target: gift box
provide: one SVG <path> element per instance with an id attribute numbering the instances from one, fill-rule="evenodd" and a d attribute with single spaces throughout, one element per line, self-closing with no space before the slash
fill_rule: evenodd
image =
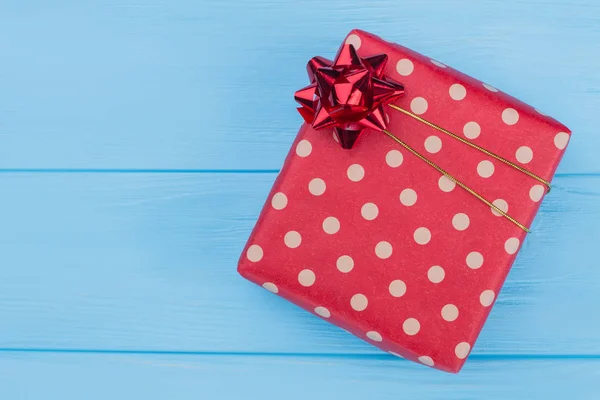
<path id="1" fill-rule="evenodd" d="M 389 353 L 449 372 L 459 371 L 472 348 L 525 237 L 570 138 L 570 131 L 561 123 L 497 89 L 437 61 L 363 31 L 353 30 L 346 38 L 334 63 L 352 66 L 343 71 L 324 58 L 315 58 L 308 64 L 310 86 L 297 93 L 302 116 L 308 121 L 302 125 L 240 258 L 238 270 L 242 276 Z M 369 114 L 340 126 L 341 114 L 368 103 Z M 371 90 L 371 99 L 356 99 L 357 89 Z M 331 105 L 343 97 L 344 107 L 333 109 Z"/>

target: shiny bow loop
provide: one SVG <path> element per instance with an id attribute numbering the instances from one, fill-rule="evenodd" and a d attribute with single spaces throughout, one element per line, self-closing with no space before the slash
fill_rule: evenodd
<path id="1" fill-rule="evenodd" d="M 314 57 L 308 62 L 307 69 L 311 84 L 295 92 L 295 100 L 302 106 L 297 109 L 305 121 L 315 129 L 332 128 L 343 149 L 351 149 L 363 131 L 368 128 L 380 131 L 387 130 L 387 120 L 384 107 L 405 93 L 403 85 L 384 76 L 384 69 L 389 57 L 385 53 L 362 58 L 358 55 L 353 45 L 345 44 L 340 49 L 333 62 L 322 57 Z"/>

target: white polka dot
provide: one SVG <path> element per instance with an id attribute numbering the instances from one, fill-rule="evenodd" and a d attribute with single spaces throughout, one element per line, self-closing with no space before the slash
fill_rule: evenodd
<path id="1" fill-rule="evenodd" d="M 397 297 L 402 297 L 406 292 L 406 284 L 401 280 L 395 280 L 390 283 L 389 287 L 389 291 L 392 296 Z"/>
<path id="2" fill-rule="evenodd" d="M 249 261 L 253 262 L 257 262 L 261 260 L 263 257 L 263 249 L 258 245 L 253 244 L 249 247 L 246 254 Z"/>
<path id="3" fill-rule="evenodd" d="M 450 322 L 454 321 L 458 318 L 459 312 L 458 308 L 453 304 L 447 304 L 442 308 L 441 313 L 441 315 L 444 320 Z"/>
<path id="4" fill-rule="evenodd" d="M 459 84 L 454 84 L 450 86 L 449 93 L 451 98 L 458 101 L 463 99 L 465 98 L 467 93 L 466 89 L 463 85 Z"/>
<path id="5" fill-rule="evenodd" d="M 403 357 L 399 354 L 395 352 L 391 351 L 387 352 L 392 355 L 400 358 L 405 358 Z"/>
<path id="6" fill-rule="evenodd" d="M 352 34 L 348 36 L 344 44 L 353 45 L 356 50 L 358 50 L 361 46 L 361 40 L 359 36 L 355 34 Z"/>
<path id="7" fill-rule="evenodd" d="M 278 293 L 278 287 L 274 284 L 270 282 L 266 282 L 261 286 L 265 289 L 273 293 Z"/>
<path id="8" fill-rule="evenodd" d="M 339 140 L 335 131 L 335 129 L 332 133 L 333 140 L 338 143 L 339 143 Z"/>
<path id="9" fill-rule="evenodd" d="M 338 270 L 344 273 L 347 273 L 351 271 L 354 267 L 354 262 L 352 258 L 347 255 L 343 255 L 338 258 L 336 262 L 336 266 Z"/>
<path id="10" fill-rule="evenodd" d="M 484 160 L 479 163 L 477 167 L 477 171 L 480 176 L 484 178 L 488 178 L 492 176 L 495 170 L 494 166 L 492 162 L 487 160 Z"/>
<path id="11" fill-rule="evenodd" d="M 492 204 L 501 210 L 505 213 L 509 212 L 508 211 L 508 204 L 505 200 L 501 199 L 497 199 L 492 202 Z M 495 208 L 490 207 L 492 214 L 496 216 L 501 216 L 503 215 L 494 209 Z"/>
<path id="12" fill-rule="evenodd" d="M 519 247 L 520 243 L 519 239 L 515 237 L 510 237 L 505 243 L 504 247 L 506 252 L 511 255 L 516 253 Z"/>
<path id="13" fill-rule="evenodd" d="M 512 108 L 508 108 L 502 111 L 502 119 L 505 124 L 509 125 L 513 125 L 517 123 L 519 119 L 519 116 L 518 111 Z"/>
<path id="14" fill-rule="evenodd" d="M 428 356 L 420 356 L 419 358 L 418 356 L 418 361 L 425 365 L 432 367 L 434 366 L 434 362 L 432 358 Z"/>
<path id="15" fill-rule="evenodd" d="M 419 115 L 424 113 L 426 112 L 428 107 L 428 103 L 427 100 L 422 97 L 417 97 L 412 100 L 410 105 L 412 112 Z"/>
<path id="16" fill-rule="evenodd" d="M 310 193 L 315 196 L 319 196 L 323 194 L 326 190 L 326 185 L 324 181 L 320 178 L 313 178 L 309 183 L 308 188 Z"/>
<path id="17" fill-rule="evenodd" d="M 481 293 L 480 298 L 480 302 L 484 307 L 488 307 L 489 306 L 493 303 L 495 296 L 495 294 L 493 290 L 486 290 Z"/>
<path id="18" fill-rule="evenodd" d="M 465 342 L 462 342 L 455 346 L 455 355 L 460 359 L 465 359 L 468 355 L 470 351 L 471 347 L 469 343 Z"/>
<path id="19" fill-rule="evenodd" d="M 438 61 L 432 59 L 429 61 L 435 65 L 442 68 L 446 68 L 446 65 Z"/>
<path id="20" fill-rule="evenodd" d="M 475 139 L 479 136 L 481 132 L 481 128 L 479 124 L 477 122 L 471 121 L 465 124 L 463 128 L 463 132 L 465 136 L 469 139 Z"/>
<path id="21" fill-rule="evenodd" d="M 438 185 L 440 189 L 444 192 L 450 192 L 455 188 L 456 184 L 455 182 L 448 178 L 444 175 L 443 175 L 439 178 L 438 183 Z"/>
<path id="22" fill-rule="evenodd" d="M 406 206 L 411 206 L 415 204 L 417 200 L 417 193 L 412 189 L 408 188 L 403 190 L 400 194 L 400 203 Z"/>
<path id="23" fill-rule="evenodd" d="M 390 150 L 386 155 L 386 162 L 388 166 L 395 168 L 400 166 L 403 162 L 403 155 L 400 151 L 396 150 Z"/>
<path id="24" fill-rule="evenodd" d="M 304 139 L 299 142 L 296 147 L 296 154 L 301 157 L 305 157 L 309 156 L 312 151 L 312 147 L 311 143 L 307 140 Z"/>
<path id="25" fill-rule="evenodd" d="M 456 214 L 455 214 L 452 220 L 452 224 L 454 228 L 460 231 L 463 231 L 469 227 L 470 221 L 469 216 L 463 213 L 458 213 Z"/>
<path id="26" fill-rule="evenodd" d="M 362 180 L 365 174 L 364 168 L 360 165 L 358 164 L 352 164 L 347 170 L 347 175 L 350 180 L 354 182 L 358 182 L 358 181 Z"/>
<path id="27" fill-rule="evenodd" d="M 350 303 L 352 308 L 357 311 L 362 311 L 366 309 L 368 304 L 368 300 L 366 296 L 362 294 L 359 293 L 352 296 Z"/>
<path id="28" fill-rule="evenodd" d="M 424 227 L 420 227 L 415 230 L 414 235 L 414 239 L 417 244 L 424 245 L 428 243 L 431 239 L 431 233 L 428 229 Z"/>
<path id="29" fill-rule="evenodd" d="M 565 132 L 560 132 L 554 136 L 554 143 L 557 148 L 562 150 L 566 147 L 569 141 L 569 134 Z"/>
<path id="30" fill-rule="evenodd" d="M 330 216 L 331 217 L 328 217 L 323 221 L 322 226 L 323 230 L 328 234 L 334 234 L 338 232 L 340 228 L 340 223 L 338 219 L 334 217 Z"/>
<path id="31" fill-rule="evenodd" d="M 426 150 L 430 153 L 436 153 L 440 151 L 442 147 L 442 142 L 440 138 L 436 136 L 430 136 L 425 140 L 424 145 Z"/>
<path id="32" fill-rule="evenodd" d="M 433 283 L 439 283 L 443 281 L 445 277 L 445 273 L 444 269 L 440 266 L 432 266 L 428 271 L 427 276 L 428 274 L 428 279 Z"/>
<path id="33" fill-rule="evenodd" d="M 366 333 L 366 336 L 373 341 L 378 342 L 382 342 L 383 338 L 382 338 L 381 334 L 375 331 L 370 331 Z"/>
<path id="34" fill-rule="evenodd" d="M 523 164 L 526 164 L 530 162 L 533 158 L 533 152 L 530 147 L 524 146 L 520 146 L 517 150 L 515 155 L 517 160 L 518 161 Z"/>
<path id="35" fill-rule="evenodd" d="M 304 269 L 299 273 L 298 278 L 299 283 L 303 286 L 308 287 L 313 285 L 316 279 L 316 277 L 313 271 L 309 269 Z"/>
<path id="36" fill-rule="evenodd" d="M 414 66 L 412 62 L 408 59 L 402 59 L 398 61 L 396 65 L 396 69 L 399 74 L 403 76 L 407 76 L 411 74 L 414 70 Z"/>
<path id="37" fill-rule="evenodd" d="M 326 308 L 321 306 L 319 306 L 314 309 L 314 311 L 315 313 L 320 316 L 324 318 L 329 318 L 331 315 L 330 311 Z"/>
<path id="38" fill-rule="evenodd" d="M 479 269 L 483 264 L 484 260 L 483 255 L 479 252 L 474 251 L 476 252 L 471 252 L 467 255 L 466 259 L 466 263 L 469 268 L 474 269 Z"/>
<path id="39" fill-rule="evenodd" d="M 285 208 L 287 205 L 288 201 L 287 197 L 284 193 L 280 192 L 277 192 L 273 197 L 271 203 L 273 208 L 277 210 L 281 210 Z"/>
<path id="40" fill-rule="evenodd" d="M 485 83 L 483 83 L 483 86 L 488 90 L 494 92 L 499 92 L 497 91 L 499 90 L 494 87 Z"/>
<path id="41" fill-rule="evenodd" d="M 284 242 L 288 248 L 297 248 L 301 243 L 301 236 L 298 232 L 294 231 L 288 231 L 284 237 Z"/>
<path id="42" fill-rule="evenodd" d="M 393 249 L 391 244 L 386 241 L 382 241 L 378 243 L 377 244 L 375 248 L 375 252 L 377 256 L 378 257 L 382 259 L 386 259 L 390 257 L 392 254 Z"/>
<path id="43" fill-rule="evenodd" d="M 541 185 L 535 185 L 530 189 L 529 193 L 530 199 L 535 202 L 539 202 L 542 198 L 544 194 L 545 190 L 545 188 Z"/>
<path id="44" fill-rule="evenodd" d="M 374 220 L 378 215 L 379 210 L 378 209 L 377 205 L 373 203 L 367 203 L 362 206 L 361 210 L 361 214 L 364 219 L 369 220 Z"/>
<path id="45" fill-rule="evenodd" d="M 419 332 L 420 328 L 420 324 L 418 320 L 414 318 L 409 318 L 404 321 L 403 326 L 403 330 L 406 334 L 411 336 L 415 335 Z"/>

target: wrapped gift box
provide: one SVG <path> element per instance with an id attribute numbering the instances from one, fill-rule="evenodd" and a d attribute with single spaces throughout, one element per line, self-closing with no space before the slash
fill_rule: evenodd
<path id="1" fill-rule="evenodd" d="M 468 356 L 526 236 L 526 232 L 377 130 L 366 130 L 351 149 L 342 149 L 332 129 L 314 129 L 308 124 L 303 124 L 278 176 L 241 257 L 238 271 L 246 278 L 392 354 L 450 372 L 458 372 Z M 383 53 L 388 55 L 384 75 L 404 86 L 404 95 L 395 99 L 393 103 L 551 181 L 571 134 L 563 124 L 495 88 L 414 51 L 357 29 L 348 34 L 345 44 L 352 44 L 361 58 Z M 529 176 L 414 119 L 387 107 L 388 130 L 525 226 L 530 226 L 545 193 L 545 186 Z"/>

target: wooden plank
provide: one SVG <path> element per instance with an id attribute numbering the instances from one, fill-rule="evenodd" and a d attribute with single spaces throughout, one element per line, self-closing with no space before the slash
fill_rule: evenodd
<path id="1" fill-rule="evenodd" d="M 300 123 L 292 98 L 293 92 L 306 84 L 304 65 L 309 58 L 318 54 L 331 56 L 346 33 L 357 26 L 406 45 L 502 89 L 558 118 L 576 133 L 561 169 L 564 173 L 600 172 L 600 163 L 596 149 L 600 147 L 600 136 L 596 134 L 596 110 L 600 109 L 600 30 L 600 3 L 594 0 L 557 0 L 455 1 L 425 0 L 418 2 L 379 1 L 366 7 L 356 0 L 337 2 L 310 0 L 304 2 L 263 0 L 250 1 L 184 0 L 104 0 L 88 3 L 63 0 L 31 7 L 29 2 L 3 1 L 0 7 L 0 89 L 0 168 L 275 169 L 279 168 Z"/>
<path id="2" fill-rule="evenodd" d="M 400 398 L 460 400 L 469 399 L 504 400 L 527 399 L 560 400 L 564 399 L 587 400 L 595 399 L 599 388 L 598 375 L 600 364 L 597 360 L 544 359 L 538 360 L 470 360 L 460 374 L 452 375 L 390 356 L 375 358 L 340 357 L 212 356 L 49 354 L 32 353 L 26 354 L 3 353 L 0 359 L 0 381 L 5 398 L 23 399 L 59 398 L 64 400 L 125 398 L 148 399 L 244 399 L 248 398 L 273 399 L 396 399 Z"/>
<path id="3" fill-rule="evenodd" d="M 275 176 L 271 174 L 4 174 L 0 175 L 0 218 L 2 222 L 0 262 L 0 344 L 12 348 L 53 348 L 285 352 L 302 353 L 375 353 L 376 349 L 237 276 L 236 262 Z M 594 317 L 600 302 L 596 292 L 600 271 L 596 260 L 597 228 L 600 224 L 600 177 L 558 178 L 552 193 L 548 196 L 474 352 L 478 354 L 600 354 L 600 320 Z"/>

